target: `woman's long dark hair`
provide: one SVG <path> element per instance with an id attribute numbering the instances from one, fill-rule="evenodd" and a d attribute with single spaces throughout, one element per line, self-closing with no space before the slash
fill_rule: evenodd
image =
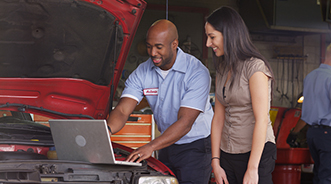
<path id="1" fill-rule="evenodd" d="M 222 6 L 214 11 L 212 14 L 208 16 L 207 21 L 216 30 L 222 33 L 223 37 L 223 41 L 224 55 L 220 57 L 217 57 L 214 52 L 213 59 L 216 71 L 221 74 L 225 74 L 225 71 L 231 70 L 231 88 L 237 75 L 242 69 L 242 63 L 252 57 L 258 58 L 264 61 L 264 62 L 270 71 L 272 80 L 275 79 L 270 65 L 264 57 L 253 44 L 250 38 L 249 32 L 243 20 L 237 11 L 232 8 L 226 6 Z"/>

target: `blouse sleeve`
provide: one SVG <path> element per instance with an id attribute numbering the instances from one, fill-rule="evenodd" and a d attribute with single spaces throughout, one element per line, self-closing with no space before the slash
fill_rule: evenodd
<path id="1" fill-rule="evenodd" d="M 253 74 L 260 71 L 261 72 L 262 72 L 269 77 L 272 77 L 271 73 L 267 66 L 266 65 L 263 60 L 255 58 L 249 59 L 251 60 L 246 61 L 247 72 L 246 74 L 248 79 L 250 79 Z"/>

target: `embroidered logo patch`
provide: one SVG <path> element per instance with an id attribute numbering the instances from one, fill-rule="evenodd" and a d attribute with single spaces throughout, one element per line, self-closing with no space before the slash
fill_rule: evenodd
<path id="1" fill-rule="evenodd" d="M 143 92 L 145 96 L 159 95 L 158 94 L 158 88 L 146 88 L 148 89 L 144 89 Z"/>

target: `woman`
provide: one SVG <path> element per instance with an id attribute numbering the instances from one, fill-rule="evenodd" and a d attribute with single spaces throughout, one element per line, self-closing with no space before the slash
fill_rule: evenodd
<path id="1" fill-rule="evenodd" d="M 251 42 L 247 28 L 239 14 L 233 9 L 229 7 L 221 7 L 213 12 L 207 19 L 205 26 L 207 38 L 206 46 L 212 48 L 214 52 L 213 58 L 216 70 L 215 113 L 212 122 L 211 138 L 212 144 L 212 165 L 217 183 L 221 184 L 225 183 L 236 184 L 242 183 L 247 184 L 268 184 L 272 183 L 272 172 L 275 166 L 276 150 L 275 139 L 269 115 L 270 103 L 271 103 L 273 74 L 270 65 L 254 46 Z"/>

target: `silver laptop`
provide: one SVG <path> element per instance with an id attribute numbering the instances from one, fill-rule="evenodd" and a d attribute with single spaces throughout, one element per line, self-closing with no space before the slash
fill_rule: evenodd
<path id="1" fill-rule="evenodd" d="M 82 161 L 93 163 L 104 164 L 118 164 L 134 166 L 140 166 L 143 164 L 134 162 L 120 161 L 116 161 L 111 142 L 106 120 L 83 120 L 61 119 L 57 119 L 55 120 L 49 120 L 50 127 L 58 158 L 61 160 Z"/>

